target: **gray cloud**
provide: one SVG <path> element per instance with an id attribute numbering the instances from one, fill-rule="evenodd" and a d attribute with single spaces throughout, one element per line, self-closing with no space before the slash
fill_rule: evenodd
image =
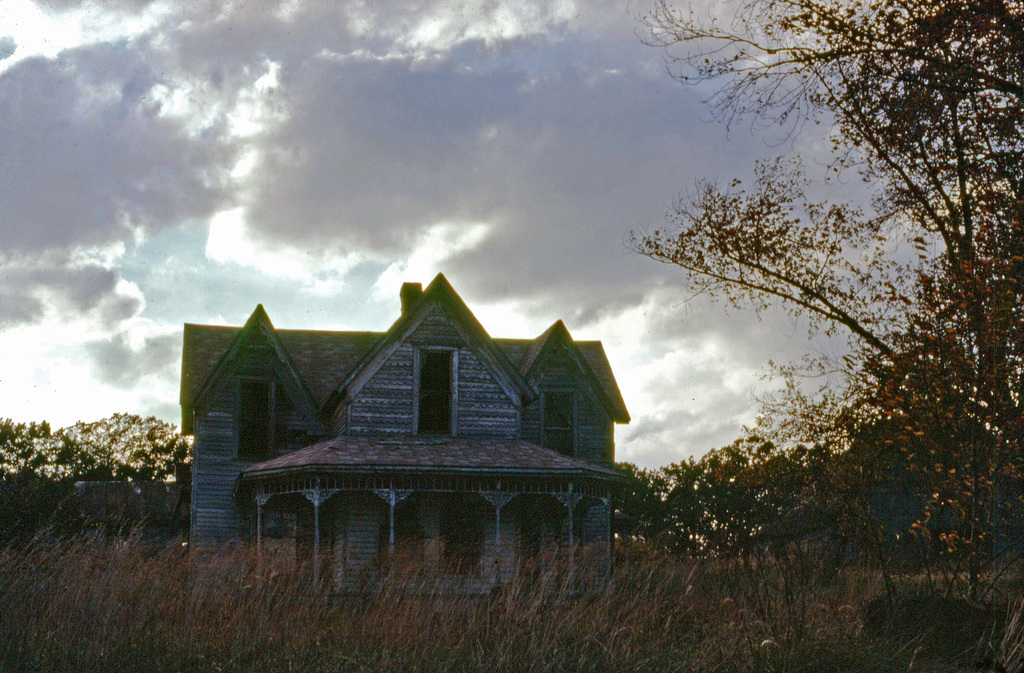
<path id="1" fill-rule="evenodd" d="M 266 137 L 264 163 L 254 172 L 244 201 L 251 224 L 269 247 L 288 245 L 303 249 L 359 250 L 399 258 L 410 253 L 424 228 L 438 222 L 489 222 L 493 227 L 484 242 L 450 257 L 446 270 L 454 277 L 472 278 L 481 298 L 506 299 L 514 295 L 540 304 L 567 303 L 582 323 L 635 304 L 655 278 L 669 277 L 625 249 L 628 229 L 660 221 L 674 192 L 706 169 L 715 170 L 753 154 L 746 148 L 728 146 L 723 132 L 700 130 L 698 93 L 646 75 L 635 57 L 614 49 L 576 55 L 568 45 L 513 44 L 500 54 L 464 45 L 451 60 L 416 69 L 409 60 L 304 61 L 299 68 L 283 68 L 279 95 L 289 102 L 291 117 Z M 610 72 L 617 63 L 629 73 Z"/>
<path id="2" fill-rule="evenodd" d="M 103 245 L 129 238 L 135 229 L 151 230 L 183 218 L 204 216 L 224 197 L 207 180 L 206 173 L 227 161 L 229 154 L 215 142 L 190 142 L 181 122 L 161 115 L 160 105 L 146 101 L 146 94 L 160 81 L 144 50 L 132 45 L 107 45 L 66 51 L 61 61 L 32 58 L 17 64 L 0 78 L 0 118 L 4 119 L 5 132 L 0 138 L 0 152 L 5 158 L 0 204 L 4 224 L 0 229 L 0 242 L 7 252 L 64 249 L 85 245 Z"/>
<path id="3" fill-rule="evenodd" d="M 10 36 L 2 36 L 0 39 L 0 61 L 13 56 L 17 49 L 17 44 L 14 38 Z"/>
<path id="4" fill-rule="evenodd" d="M 119 388 L 134 388 L 145 377 L 166 375 L 177 368 L 181 355 L 181 341 L 179 335 L 172 334 L 147 338 L 139 348 L 133 349 L 129 343 L 127 335 L 119 332 L 107 339 L 85 342 L 84 347 L 90 358 L 94 373 L 99 380 Z"/>
<path id="5" fill-rule="evenodd" d="M 216 127 L 197 137 L 188 126 L 188 119 L 168 114 L 154 93 L 171 75 L 161 64 L 160 55 L 144 41 L 98 45 L 66 50 L 59 60 L 28 58 L 0 75 L 0 117 L 5 121 L 0 140 L 0 243 L 5 255 L 3 274 L 7 289 L 2 308 L 3 327 L 40 320 L 49 311 L 72 317 L 90 313 L 107 327 L 134 315 L 142 308 L 139 298 L 118 295 L 115 291 L 122 274 L 110 263 L 124 247 L 184 220 L 209 216 L 228 196 L 217 174 L 230 168 L 235 150 Z"/>
<path id="6" fill-rule="evenodd" d="M 42 302 L 37 298 L 18 290 L 14 291 L 2 290 L 0 294 L 0 331 L 11 324 L 31 323 L 40 320 L 44 315 L 44 307 Z"/>
<path id="7" fill-rule="evenodd" d="M 118 271 L 94 262 L 84 262 L 65 252 L 50 252 L 31 257 L 0 259 L 0 278 L 4 290 L 0 292 L 0 329 L 8 328 L 20 323 L 36 323 L 46 317 L 48 311 L 69 320 L 86 315 L 107 330 L 121 322 L 137 314 L 143 306 L 138 296 L 119 294 L 116 288 L 122 277 Z"/>

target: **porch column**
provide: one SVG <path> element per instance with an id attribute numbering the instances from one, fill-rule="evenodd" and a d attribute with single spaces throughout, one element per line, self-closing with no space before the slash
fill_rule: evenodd
<path id="1" fill-rule="evenodd" d="M 612 555 L 613 549 L 613 516 L 612 501 L 610 495 L 600 499 L 607 510 L 606 525 L 607 523 L 607 552 L 606 557 L 605 580 L 606 586 L 610 584 L 611 578 Z"/>
<path id="2" fill-rule="evenodd" d="M 314 535 L 313 558 L 313 567 L 314 585 L 319 587 L 319 548 L 320 544 L 319 527 L 319 510 L 322 499 L 322 494 L 318 485 L 316 488 L 303 491 L 304 496 L 312 503 L 314 510 Z"/>
<path id="3" fill-rule="evenodd" d="M 255 497 L 257 512 L 256 541 L 256 547 L 257 563 L 261 559 L 262 545 L 262 512 L 264 507 L 271 497 L 271 494 L 262 493 L 258 492 Z"/>
<path id="4" fill-rule="evenodd" d="M 499 583 L 503 583 L 503 565 L 507 560 L 506 556 L 501 549 L 501 511 L 503 507 L 515 497 L 518 493 L 514 492 L 496 491 L 479 491 L 480 495 L 494 507 L 495 513 L 495 527 L 494 560 L 496 573 L 494 580 Z M 502 487 L 499 482 L 498 487 Z"/>
<path id="5" fill-rule="evenodd" d="M 392 486 L 386 489 L 373 489 L 373 493 L 382 499 L 389 506 L 389 554 L 393 554 L 395 543 L 395 534 L 394 515 L 396 506 L 405 499 L 411 495 L 412 491 L 407 489 L 395 489 L 392 482 Z"/>
<path id="6" fill-rule="evenodd" d="M 503 507 L 517 495 L 517 493 L 513 493 L 501 491 L 483 491 L 479 494 L 486 499 L 494 508 L 496 517 L 495 543 L 500 545 L 501 517 L 501 511 Z"/>
<path id="7" fill-rule="evenodd" d="M 574 545 L 574 525 L 573 518 L 575 507 L 581 501 L 582 496 L 574 490 L 574 486 L 570 483 L 568 491 L 555 494 L 555 497 L 567 508 L 569 517 L 568 524 L 568 541 L 570 545 Z"/>
<path id="8" fill-rule="evenodd" d="M 315 585 L 319 587 L 320 571 L 320 505 L 338 490 L 334 489 L 321 489 L 319 485 L 319 479 L 317 479 L 316 486 L 312 489 L 308 489 L 303 491 L 304 496 L 313 504 L 314 510 L 314 526 L 313 571 Z"/>

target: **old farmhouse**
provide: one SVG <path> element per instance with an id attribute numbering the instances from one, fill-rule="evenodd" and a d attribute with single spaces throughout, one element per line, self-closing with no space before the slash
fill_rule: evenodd
<path id="1" fill-rule="evenodd" d="M 196 551 L 229 543 L 247 542 L 262 556 L 292 568 L 303 568 L 341 590 L 373 589 L 399 554 L 412 559 L 448 590 L 482 591 L 516 576 L 527 559 L 543 554 L 566 559 L 592 578 L 609 573 L 615 423 L 628 423 L 628 414 L 600 341 L 575 341 L 560 320 L 535 339 L 498 339 L 490 337 L 442 274 L 424 290 L 417 282 L 401 286 L 401 317 L 384 333 L 276 329 L 260 305 L 242 328 L 185 324 L 180 401 L 183 433 L 195 435 L 190 544 Z"/>

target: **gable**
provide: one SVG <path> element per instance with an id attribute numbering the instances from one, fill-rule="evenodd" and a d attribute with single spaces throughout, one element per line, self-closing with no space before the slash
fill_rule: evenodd
<path id="1" fill-rule="evenodd" d="M 216 336 L 200 346 L 199 334 L 186 332 L 186 350 L 183 359 L 182 394 L 183 433 L 188 434 L 194 431 L 192 424 L 192 412 L 206 404 L 224 384 L 239 378 L 264 378 L 272 381 L 287 393 L 287 399 L 311 426 L 322 432 L 322 428 L 312 396 L 298 373 L 284 345 L 274 329 L 262 306 L 258 305 L 244 327 L 235 332 L 220 356 L 203 378 L 201 370 L 194 365 L 204 357 L 210 357 L 216 342 L 232 334 L 226 330 L 215 332 Z"/>
<path id="2" fill-rule="evenodd" d="M 575 344 L 591 372 L 604 391 L 614 411 L 611 418 L 618 423 L 629 423 L 631 419 L 613 373 L 612 369 L 602 344 L 600 341 L 574 341 Z"/>
<path id="3" fill-rule="evenodd" d="M 338 384 L 383 336 L 382 332 L 364 332 L 297 330 L 280 329 L 275 331 L 291 360 L 295 371 L 311 395 L 315 407 L 320 410 Z M 186 324 L 184 330 L 180 400 L 183 413 L 182 423 L 183 431 L 191 425 L 190 409 L 200 389 L 210 376 L 242 328 L 206 325 Z"/>
<path id="4" fill-rule="evenodd" d="M 534 341 L 522 349 L 519 366 L 525 377 L 533 383 L 556 367 L 562 367 L 572 372 L 579 382 L 590 391 L 613 421 L 627 424 L 630 419 L 600 342 L 575 342 L 560 319 Z"/>
<path id="5" fill-rule="evenodd" d="M 539 391 L 543 391 L 545 400 L 551 396 L 551 392 L 578 391 L 592 401 L 590 405 L 598 412 L 612 419 L 612 412 L 603 391 L 582 371 L 576 359 L 564 344 L 558 344 L 545 353 L 543 358 L 531 373 L 530 380 Z"/>
<path id="6" fill-rule="evenodd" d="M 355 398 L 380 369 L 404 346 L 434 345 L 467 348 L 482 362 L 506 396 L 517 406 L 535 395 L 525 379 L 493 341 L 448 283 L 443 275 L 439 274 L 418 299 L 411 303 L 401 317 L 337 388 L 325 408 L 329 414 L 339 405 Z"/>

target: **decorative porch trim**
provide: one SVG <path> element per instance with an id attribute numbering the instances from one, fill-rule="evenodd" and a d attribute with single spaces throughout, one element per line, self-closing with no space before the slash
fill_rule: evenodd
<path id="1" fill-rule="evenodd" d="M 393 485 L 386 489 L 372 489 L 372 492 L 384 501 L 389 506 L 389 554 L 393 554 L 395 543 L 395 523 L 394 518 L 396 506 L 410 496 L 414 492 L 409 489 L 395 489 Z"/>
<path id="2" fill-rule="evenodd" d="M 501 509 L 515 497 L 520 494 L 517 492 L 491 491 L 481 491 L 479 494 L 493 506 L 495 510 L 495 544 L 500 545 L 501 523 Z"/>
<path id="3" fill-rule="evenodd" d="M 573 507 L 583 498 L 605 499 L 610 497 L 611 486 L 607 481 L 560 477 L 556 475 L 548 477 L 486 477 L 455 475 L 411 475 L 322 473 L 318 475 L 282 475 L 248 477 L 239 482 L 239 490 L 248 487 L 267 495 L 298 493 L 319 488 L 332 494 L 341 491 L 387 492 L 391 491 L 473 493 L 506 492 L 518 495 L 551 495 L 568 507 L 571 493 L 574 498 Z"/>
<path id="4" fill-rule="evenodd" d="M 495 544 L 500 545 L 502 536 L 501 513 L 503 508 L 519 495 L 539 495 L 554 498 L 568 511 L 568 545 L 575 545 L 574 515 L 576 507 L 585 499 L 599 502 L 607 508 L 609 516 L 607 533 L 611 535 L 611 496 L 613 484 L 597 479 L 574 479 L 557 476 L 489 477 L 475 475 L 357 474 L 329 473 L 254 476 L 238 481 L 238 492 L 254 491 L 257 508 L 257 555 L 261 555 L 262 539 L 262 509 L 275 495 L 300 494 L 312 503 L 314 512 L 313 579 L 319 586 L 320 576 L 320 506 L 328 499 L 341 492 L 356 492 L 371 493 L 387 504 L 389 525 L 388 550 L 393 554 L 395 546 L 395 507 L 415 493 L 458 493 L 479 495 L 495 509 Z M 610 557 L 611 543 L 609 539 L 608 552 Z"/>

